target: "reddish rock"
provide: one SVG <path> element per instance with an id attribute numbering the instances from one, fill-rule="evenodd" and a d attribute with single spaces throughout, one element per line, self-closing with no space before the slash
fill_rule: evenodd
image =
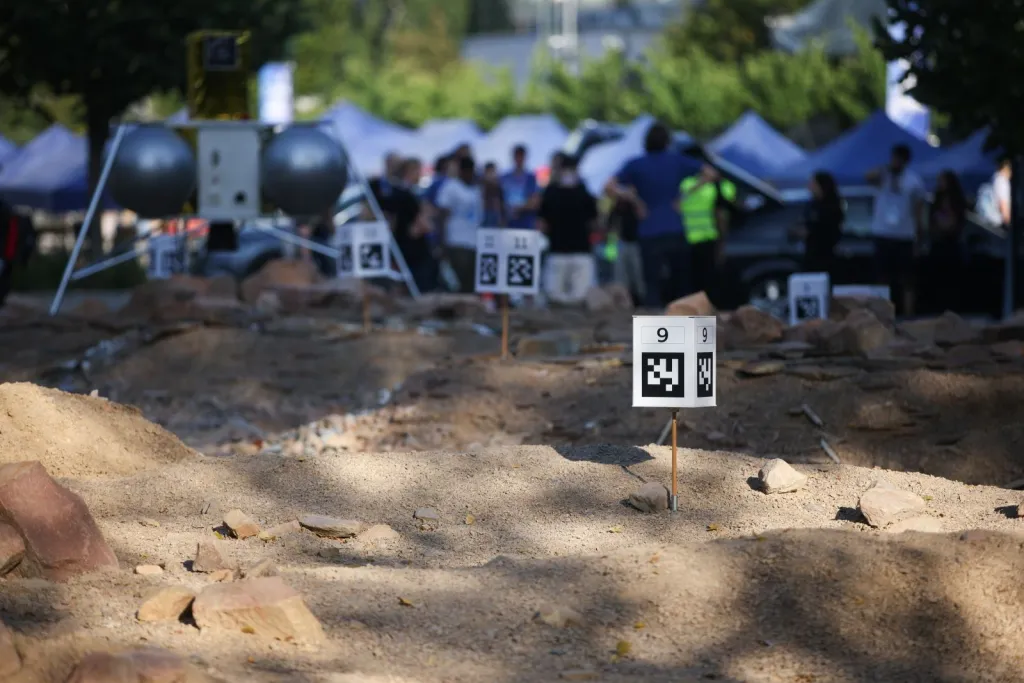
<path id="1" fill-rule="evenodd" d="M 853 312 L 859 310 L 868 310 L 882 323 L 888 325 L 894 324 L 895 318 L 895 306 L 890 300 L 876 297 L 832 297 L 830 301 L 829 318 L 836 321 L 843 321 Z"/>
<path id="2" fill-rule="evenodd" d="M 736 310 L 729 318 L 725 336 L 732 348 L 739 348 L 774 343 L 782 340 L 785 327 L 782 322 L 770 314 L 750 305 L 745 305 Z"/>
<path id="3" fill-rule="evenodd" d="M 213 541 L 200 541 L 197 546 L 197 552 L 192 564 L 192 571 L 202 573 L 211 573 L 225 569 L 230 569 L 218 547 Z"/>
<path id="4" fill-rule="evenodd" d="M 18 531 L 9 525 L 0 523 L 0 576 L 3 576 L 11 572 L 23 559 L 25 552 L 25 546 L 24 541 Z"/>
<path id="5" fill-rule="evenodd" d="M 838 355 L 858 355 L 865 356 L 890 344 L 894 338 L 892 330 L 865 308 L 850 313 L 844 321 L 833 327 L 823 327 L 819 347 L 826 353 Z"/>
<path id="6" fill-rule="evenodd" d="M 130 660 L 110 653 L 90 653 L 77 666 L 66 683 L 139 683 L 139 672 Z"/>
<path id="7" fill-rule="evenodd" d="M 301 595 L 286 584 L 278 576 L 211 585 L 203 590 L 193 604 L 193 615 L 200 629 L 211 628 L 245 632 L 286 641 L 291 640 L 315 644 L 324 641 L 325 635 L 319 622 L 304 603 Z"/>
<path id="8" fill-rule="evenodd" d="M 280 259 L 270 261 L 259 271 L 245 280 L 240 288 L 242 300 L 248 303 L 255 303 L 258 299 L 261 292 L 283 287 L 308 287 L 320 282 L 320 276 L 313 263 L 303 260 L 291 260 Z"/>
<path id="9" fill-rule="evenodd" d="M 665 315 L 672 316 L 708 316 L 715 315 L 716 311 L 705 292 L 702 291 L 676 300 L 670 303 L 666 308 Z"/>
<path id="10" fill-rule="evenodd" d="M 899 326 L 899 332 L 917 341 L 946 347 L 965 344 L 974 344 L 980 342 L 984 335 L 984 331 L 972 325 L 953 312 L 947 312 L 937 318 L 925 319 L 905 322 Z"/>
<path id="11" fill-rule="evenodd" d="M 14 644 L 13 635 L 6 625 L 0 620 L 0 680 L 5 680 L 7 677 L 12 676 L 20 671 L 21 667 L 21 661 L 20 656 Z"/>
<path id="12" fill-rule="evenodd" d="M 145 647 L 117 653 L 93 653 L 86 656 L 74 671 L 67 683 L 208 683 L 212 679 L 193 666 L 183 657 L 159 648 Z"/>
<path id="13" fill-rule="evenodd" d="M 177 621 L 192 603 L 195 598 L 195 592 L 180 586 L 169 586 L 159 590 L 149 596 L 140 607 L 137 613 L 137 619 L 142 622 L 165 621 Z"/>
<path id="14" fill-rule="evenodd" d="M 242 511 L 238 509 L 233 509 L 224 516 L 224 523 L 231 531 L 234 536 L 241 540 L 258 535 L 260 531 L 258 524 Z"/>
<path id="15" fill-rule="evenodd" d="M 25 542 L 26 554 L 16 570 L 20 575 L 62 581 L 80 574 L 101 570 L 115 570 L 119 567 L 116 557 L 106 542 L 83 500 L 54 481 L 38 461 L 10 464 L 0 467 L 0 518 L 18 530 Z"/>

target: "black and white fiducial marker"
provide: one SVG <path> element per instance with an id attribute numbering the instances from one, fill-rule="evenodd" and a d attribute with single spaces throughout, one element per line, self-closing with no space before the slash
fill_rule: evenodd
<path id="1" fill-rule="evenodd" d="M 634 316 L 633 321 L 633 407 L 671 408 L 672 412 L 672 465 L 671 510 L 678 510 L 678 477 L 676 427 L 679 408 L 716 407 L 716 395 L 717 375 L 716 316 Z"/>
<path id="2" fill-rule="evenodd" d="M 333 245 L 338 249 L 337 270 L 339 277 L 354 277 L 360 280 L 362 292 L 363 320 L 364 331 L 369 332 L 371 328 L 371 322 L 369 298 L 366 288 L 361 284 L 365 279 L 391 277 L 391 235 L 387 222 L 377 221 L 352 223 L 337 227 Z"/>
<path id="3" fill-rule="evenodd" d="M 160 279 L 167 279 L 173 276 L 186 273 L 187 267 L 184 251 L 184 240 L 174 235 L 156 235 L 150 238 L 148 245 L 148 257 L 147 278 L 151 280 Z"/>
<path id="4" fill-rule="evenodd" d="M 535 295 L 539 293 L 540 276 L 539 278 L 541 244 L 538 233 L 533 230 L 498 228 L 479 228 L 477 234 L 475 281 L 475 292 L 483 294 L 500 294 L 502 311 L 502 358 L 507 360 L 509 353 L 509 295 Z"/>
<path id="5" fill-rule="evenodd" d="M 796 325 L 813 319 L 827 319 L 829 315 L 829 304 L 831 296 L 830 278 L 828 273 L 795 273 L 789 276 L 787 288 L 789 309 L 789 325 Z"/>

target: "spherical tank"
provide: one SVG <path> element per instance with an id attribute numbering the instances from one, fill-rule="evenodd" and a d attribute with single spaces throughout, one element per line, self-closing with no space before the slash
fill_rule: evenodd
<path id="1" fill-rule="evenodd" d="M 263 194 L 276 206 L 289 215 L 310 216 L 319 214 L 333 207 L 346 186 L 348 177 L 345 153 L 340 144 L 315 127 L 307 125 L 295 125 L 275 136 L 265 148 L 262 157 L 261 166 Z"/>
<path id="2" fill-rule="evenodd" d="M 173 131 L 161 125 L 141 125 L 124 136 L 111 170 L 109 185 L 114 200 L 121 206 L 133 211 L 143 218 L 160 218 L 180 214 L 183 206 L 195 189 L 197 174 L 195 157 L 188 143 Z"/>

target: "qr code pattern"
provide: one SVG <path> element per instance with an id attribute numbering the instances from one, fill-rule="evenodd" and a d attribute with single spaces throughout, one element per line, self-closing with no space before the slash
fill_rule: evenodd
<path id="1" fill-rule="evenodd" d="M 383 245 L 378 243 L 372 243 L 370 244 L 361 244 L 359 252 L 360 268 L 364 270 L 379 270 L 383 268 Z"/>
<path id="2" fill-rule="evenodd" d="M 507 285 L 517 287 L 532 287 L 534 282 L 535 274 L 535 261 L 533 256 L 519 255 L 509 255 L 508 261 Z"/>
<path id="3" fill-rule="evenodd" d="M 818 297 L 814 296 L 801 296 L 796 298 L 795 302 L 797 307 L 796 316 L 798 320 L 802 320 L 815 319 L 821 317 L 820 304 Z"/>
<path id="4" fill-rule="evenodd" d="M 684 398 L 684 367 L 685 353 L 642 353 L 642 382 L 641 395 L 645 398 Z"/>
<path id="5" fill-rule="evenodd" d="M 698 398 L 709 398 L 714 397 L 714 388 L 715 354 L 712 352 L 697 352 L 697 387 L 696 394 Z"/>
<path id="6" fill-rule="evenodd" d="M 339 272 L 351 272 L 353 269 L 353 250 L 351 244 L 343 244 L 339 250 L 338 265 Z"/>
<path id="7" fill-rule="evenodd" d="M 497 254 L 481 254 L 479 258 L 477 279 L 479 285 L 490 286 L 498 285 L 498 278 L 499 258 Z"/>

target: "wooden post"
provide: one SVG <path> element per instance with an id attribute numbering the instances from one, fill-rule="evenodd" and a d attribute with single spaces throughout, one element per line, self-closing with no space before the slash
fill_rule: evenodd
<path id="1" fill-rule="evenodd" d="M 372 324 L 369 295 L 368 290 L 364 281 L 360 279 L 360 287 L 362 302 L 363 326 L 364 333 L 369 334 L 372 329 Z"/>
<path id="2" fill-rule="evenodd" d="M 671 429 L 671 492 L 670 507 L 673 512 L 678 511 L 678 478 L 677 455 L 677 420 L 678 410 L 672 410 Z"/>

